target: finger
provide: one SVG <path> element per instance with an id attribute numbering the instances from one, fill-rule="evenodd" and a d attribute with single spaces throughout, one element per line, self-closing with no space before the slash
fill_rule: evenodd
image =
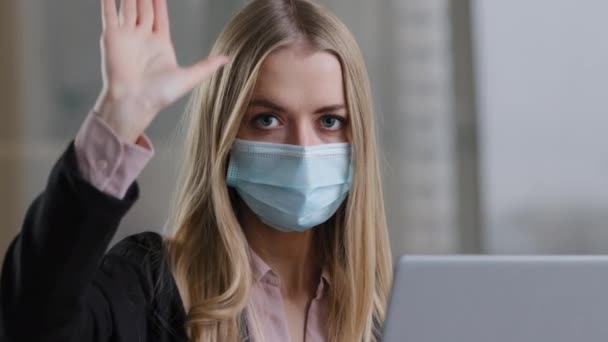
<path id="1" fill-rule="evenodd" d="M 193 88 L 205 78 L 210 76 L 214 72 L 222 66 L 230 61 L 230 58 L 225 56 L 219 56 L 215 57 L 211 57 L 204 59 L 189 67 L 183 68 L 183 81 L 179 83 L 184 87 L 181 89 L 179 89 L 180 93 L 185 93 Z"/>
<path id="2" fill-rule="evenodd" d="M 153 25 L 154 17 L 152 2 L 152 0 L 137 0 L 138 12 L 138 22 L 137 26 L 145 30 L 151 30 Z"/>
<path id="3" fill-rule="evenodd" d="M 102 24 L 103 30 L 114 28 L 118 27 L 118 20 L 115 0 L 101 0 L 102 14 Z"/>
<path id="4" fill-rule="evenodd" d="M 136 0 L 121 0 L 121 4 L 119 18 L 121 27 L 131 28 L 135 26 L 137 18 Z"/>
<path id="5" fill-rule="evenodd" d="M 154 14 L 154 18 L 153 31 L 163 35 L 170 36 L 170 30 L 169 19 L 166 0 L 153 0 Z"/>

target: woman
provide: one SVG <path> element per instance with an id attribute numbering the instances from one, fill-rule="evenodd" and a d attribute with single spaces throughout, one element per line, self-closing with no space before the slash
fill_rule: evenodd
<path id="1" fill-rule="evenodd" d="M 113 0 L 102 0 L 102 46 L 104 86 L 94 107 L 75 138 L 53 168 L 44 192 L 30 205 L 21 232 L 12 243 L 3 265 L 1 294 L 3 331 L 10 340 L 21 341 L 309 341 L 378 341 L 391 280 L 391 263 L 379 174 L 369 84 L 363 60 L 354 39 L 342 23 L 322 7 L 305 0 L 253 0 L 229 22 L 212 49 L 213 56 L 185 69 L 177 66 L 169 32 L 166 0 L 122 0 L 118 12 Z M 138 196 L 137 175 L 155 151 L 144 132 L 157 113 L 197 85 L 188 108 L 185 158 L 175 202 L 167 227 L 173 231 L 165 237 L 149 232 L 130 236 L 105 253 L 118 224 Z"/>

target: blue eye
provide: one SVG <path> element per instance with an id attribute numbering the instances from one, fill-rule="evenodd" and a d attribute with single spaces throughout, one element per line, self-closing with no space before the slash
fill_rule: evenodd
<path id="1" fill-rule="evenodd" d="M 337 130 L 343 127 L 345 119 L 336 116 L 330 115 L 324 115 L 320 120 L 321 126 L 326 129 L 331 130 Z"/>
<path id="2" fill-rule="evenodd" d="M 280 122 L 276 116 L 268 114 L 262 114 L 255 117 L 254 120 L 255 125 L 260 128 L 265 129 L 277 127 Z"/>

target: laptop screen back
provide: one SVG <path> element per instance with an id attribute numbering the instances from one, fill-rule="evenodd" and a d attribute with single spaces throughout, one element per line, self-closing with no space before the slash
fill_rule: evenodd
<path id="1" fill-rule="evenodd" d="M 383 342 L 485 342 L 489 341 L 496 342 L 603 342 L 608 341 L 608 256 L 405 256 L 398 260 L 383 336 Z"/>

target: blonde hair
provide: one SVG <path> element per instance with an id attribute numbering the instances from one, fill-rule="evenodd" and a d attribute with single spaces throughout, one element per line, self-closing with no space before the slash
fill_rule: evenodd
<path id="1" fill-rule="evenodd" d="M 392 263 L 385 218 L 369 81 L 362 55 L 352 35 L 341 21 L 321 6 L 306 0 L 253 0 L 233 17 L 220 35 L 211 51 L 211 55 L 229 55 L 233 60 L 203 83 L 192 93 L 185 118 L 185 153 L 174 203 L 167 226 L 172 231 L 166 241 L 170 265 L 187 313 L 186 331 L 193 341 L 238 341 L 243 331 L 241 316 L 248 302 L 252 281 L 247 241 L 237 219 L 234 207 L 235 193 L 225 183 L 226 168 L 230 149 L 238 131 L 242 116 L 250 99 L 260 67 L 266 57 L 277 48 L 304 41 L 321 50 L 331 52 L 341 61 L 351 138 L 354 148 L 354 178 L 348 198 L 331 220 L 316 230 L 320 251 L 330 273 L 331 283 L 327 292 L 329 317 L 327 327 L 328 341 L 376 341 L 383 319 L 392 277 Z"/>

